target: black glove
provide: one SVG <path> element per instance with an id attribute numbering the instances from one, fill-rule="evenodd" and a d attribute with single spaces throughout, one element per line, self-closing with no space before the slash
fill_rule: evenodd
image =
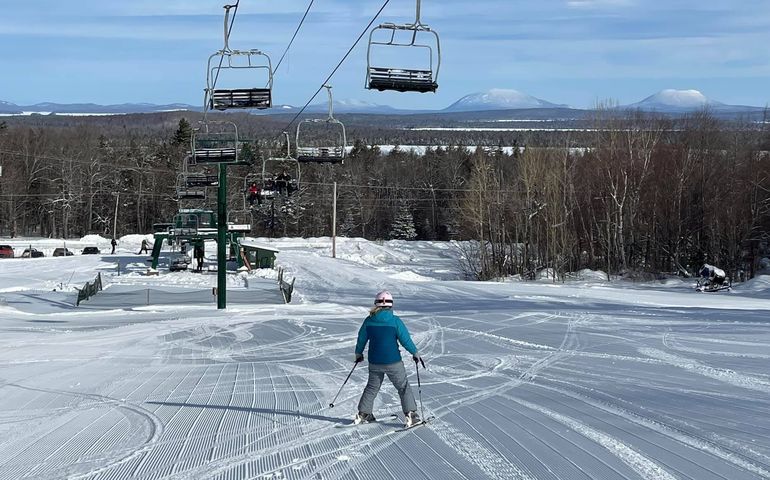
<path id="1" fill-rule="evenodd" d="M 417 364 L 422 364 L 422 367 L 425 368 L 425 364 L 421 356 L 417 355 L 413 355 L 413 361 Z"/>
<path id="2" fill-rule="evenodd" d="M 363 354 L 356 353 L 355 356 L 355 362 L 358 363 L 363 361 L 364 359 L 364 358 Z"/>

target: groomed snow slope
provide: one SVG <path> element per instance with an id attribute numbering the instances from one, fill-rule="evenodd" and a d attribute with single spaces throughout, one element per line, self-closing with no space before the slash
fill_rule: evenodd
<path id="1" fill-rule="evenodd" d="M 719 294 L 697 294 L 689 283 L 645 284 L 607 283 L 589 272 L 567 284 L 463 281 L 458 270 L 458 249 L 451 243 L 339 240 L 334 260 L 329 239 L 259 239 L 280 249 L 277 262 L 297 278 L 293 304 L 236 302 L 220 312 L 204 301 L 179 303 L 176 289 L 205 290 L 215 284 L 215 275 L 184 273 L 145 277 L 136 238 L 122 239 L 117 255 L 0 260 L 0 478 L 143 479 L 526 479 L 655 479 L 730 480 L 770 478 L 770 290 L 764 277 Z M 367 376 L 365 363 L 354 372 L 332 410 L 328 405 L 353 365 L 354 337 L 375 292 L 388 287 L 429 368 L 419 373 L 425 414 L 437 417 L 432 425 L 394 434 L 398 422 L 388 415 L 399 410 L 398 395 L 386 381 L 375 406 L 381 423 L 355 428 L 334 428 L 352 418 Z M 100 307 L 113 289 L 146 289 L 159 297 L 146 306 Z M 92 278 L 101 270 L 108 288 L 83 308 L 71 307 L 75 286 Z M 230 275 L 229 284 L 236 292 L 247 284 L 266 285 L 276 272 Z M 406 361 L 412 387 L 418 395 L 413 363 Z M 116 259 L 124 260 L 118 277 Z"/>

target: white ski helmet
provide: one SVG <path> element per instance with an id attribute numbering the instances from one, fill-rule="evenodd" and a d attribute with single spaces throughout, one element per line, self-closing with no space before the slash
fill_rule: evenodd
<path id="1" fill-rule="evenodd" d="M 386 291 L 382 291 L 376 294 L 374 304 L 375 306 L 388 307 L 393 307 L 393 298 L 390 292 Z"/>

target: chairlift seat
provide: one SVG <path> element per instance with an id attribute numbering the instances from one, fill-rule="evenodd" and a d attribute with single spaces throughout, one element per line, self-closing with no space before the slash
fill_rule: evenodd
<path id="1" fill-rule="evenodd" d="M 369 67 L 369 84 L 368 88 L 380 91 L 389 90 L 394 90 L 400 92 L 417 92 L 421 93 L 434 92 L 439 88 L 437 84 L 433 79 L 433 72 L 429 70 L 403 69 L 375 67 Z"/>
<path id="2" fill-rule="evenodd" d="M 192 187 L 201 187 L 218 186 L 218 175 L 203 175 L 188 175 L 185 179 L 185 186 L 189 188 Z"/>
<path id="3" fill-rule="evenodd" d="M 218 110 L 239 109 L 270 109 L 272 105 L 271 88 L 251 88 L 249 89 L 214 89 L 211 95 L 210 102 L 210 108 Z"/>
<path id="4" fill-rule="evenodd" d="M 187 199 L 206 199 L 206 193 L 205 189 L 180 189 L 177 191 L 177 195 L 180 200 Z"/>
<path id="5" fill-rule="evenodd" d="M 344 149 L 337 147 L 330 148 L 328 147 L 304 147 L 297 150 L 297 161 L 303 163 L 342 163 L 344 158 Z"/>
<path id="6" fill-rule="evenodd" d="M 191 155 L 195 163 L 219 163 L 234 162 L 237 158 L 237 152 L 236 148 L 207 148 L 203 149 L 196 149 Z"/>

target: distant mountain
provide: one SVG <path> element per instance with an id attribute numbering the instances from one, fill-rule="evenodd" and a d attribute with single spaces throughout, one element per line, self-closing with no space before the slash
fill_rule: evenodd
<path id="1" fill-rule="evenodd" d="M 117 114 L 140 113 L 150 113 L 181 110 L 200 110 L 200 107 L 194 107 L 190 105 L 178 103 L 159 105 L 147 103 L 129 103 L 110 105 L 100 105 L 92 103 L 72 104 L 63 104 L 47 102 L 30 105 L 18 105 L 8 102 L 0 101 L 0 113 L 9 114 L 35 113 L 44 114 Z"/>
<path id="2" fill-rule="evenodd" d="M 7 114 L 22 113 L 20 107 L 12 103 L 4 101 L 0 101 L 0 114 Z"/>
<path id="3" fill-rule="evenodd" d="M 390 106 L 377 104 L 355 99 L 344 99 L 333 101 L 333 114 L 404 114 L 419 113 L 419 111 L 398 109 Z M 301 108 L 289 105 L 277 105 L 268 110 L 252 112 L 256 114 L 269 114 L 296 113 Z M 318 115 L 328 113 L 328 102 L 324 101 L 310 105 L 305 109 L 304 113 Z"/>
<path id="4" fill-rule="evenodd" d="M 499 89 L 495 88 L 484 92 L 474 93 L 463 97 L 442 111 L 447 112 L 461 112 L 476 111 L 499 110 L 550 108 L 567 108 L 567 105 L 558 105 L 512 89 Z"/>
<path id="5" fill-rule="evenodd" d="M 361 113 L 384 114 L 393 114 L 405 111 L 396 109 L 390 106 L 377 104 L 355 99 L 334 100 L 333 106 L 334 113 Z M 313 113 L 324 113 L 328 112 L 328 102 L 323 102 L 311 105 L 306 110 L 306 112 Z"/>
<path id="6" fill-rule="evenodd" d="M 32 105 L 17 105 L 10 102 L 0 101 L 0 114 L 18 114 L 27 113 L 72 115 L 77 114 L 112 114 L 151 113 L 182 110 L 193 111 L 201 111 L 202 107 L 179 103 L 160 105 L 145 103 L 130 103 L 110 105 L 101 105 L 90 103 L 77 104 L 39 103 Z M 385 105 L 380 105 L 359 100 L 349 99 L 345 100 L 334 101 L 334 113 L 385 114 L 414 113 L 417 111 L 401 110 Z M 271 109 L 251 112 L 258 114 L 269 114 L 296 113 L 300 108 L 290 105 L 274 105 Z M 304 112 L 315 114 L 326 113 L 329 105 L 324 101 L 310 106 Z"/>
<path id="7" fill-rule="evenodd" d="M 517 118 L 524 113 L 527 118 L 548 119 L 579 118 L 588 110 L 572 109 L 565 105 L 555 104 L 515 90 L 497 88 L 464 96 L 443 110 L 406 110 L 355 99 L 335 100 L 334 105 L 334 114 L 363 115 L 444 115 L 461 114 L 465 116 L 478 112 L 474 117 L 486 117 L 500 119 Z M 639 102 L 618 107 L 618 109 L 633 109 L 677 115 L 684 114 L 706 108 L 722 117 L 741 117 L 745 114 L 762 114 L 764 107 L 730 105 L 710 99 L 697 90 L 681 90 L 667 89 L 650 96 Z M 153 113 L 169 111 L 202 111 L 202 107 L 179 103 L 159 105 L 147 103 L 129 103 L 109 105 L 100 105 L 92 103 L 64 104 L 47 102 L 30 105 L 20 105 L 0 100 L 0 115 L 40 114 L 81 115 L 100 115 L 142 113 Z M 283 104 L 278 104 L 267 110 L 252 110 L 251 113 L 264 115 L 297 114 L 299 107 Z M 328 111 L 327 101 L 321 101 L 309 106 L 304 112 L 315 117 L 323 115 Z"/>
<path id="8" fill-rule="evenodd" d="M 620 107 L 624 109 L 637 109 L 647 111 L 653 111 L 665 113 L 685 113 L 700 110 L 705 108 L 717 112 L 731 112 L 736 113 L 762 111 L 761 107 L 734 105 L 728 105 L 718 101 L 709 98 L 697 90 L 684 90 L 666 89 L 646 98 L 640 102 Z"/>

